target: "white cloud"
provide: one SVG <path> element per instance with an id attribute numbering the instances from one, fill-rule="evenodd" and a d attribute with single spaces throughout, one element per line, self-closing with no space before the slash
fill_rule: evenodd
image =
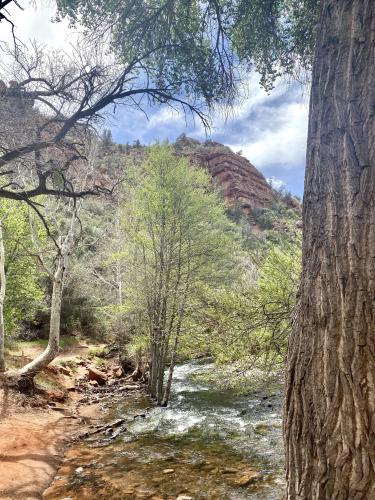
<path id="1" fill-rule="evenodd" d="M 172 125 L 180 128 L 185 126 L 185 122 L 183 113 L 180 113 L 168 107 L 163 107 L 151 116 L 147 123 L 147 128 L 152 129 L 153 127 L 164 126 Z"/>
<path id="2" fill-rule="evenodd" d="M 273 176 L 271 177 L 266 179 L 266 180 L 274 189 L 279 190 L 286 187 L 286 183 L 284 181 Z"/>
<path id="3" fill-rule="evenodd" d="M 248 140 L 246 137 L 242 137 L 234 143 L 229 145 L 234 149 L 242 149 L 243 155 L 249 159 L 252 163 L 261 168 L 270 165 L 277 165 L 287 169 L 293 168 L 297 165 L 303 165 L 305 161 L 305 154 L 307 131 L 308 115 L 308 111 L 306 103 L 301 103 L 293 102 L 291 103 L 286 103 L 276 108 L 271 107 L 265 112 L 266 116 L 260 116 L 258 123 L 253 123 L 249 120 L 249 129 L 252 128 L 252 139 Z"/>
<path id="4" fill-rule="evenodd" d="M 73 45 L 78 36 L 73 30 L 69 29 L 68 21 L 64 20 L 58 23 L 51 21 L 55 13 L 55 8 L 45 2 L 40 6 L 35 6 L 31 2 L 21 10 L 15 3 L 11 3 L 7 9 L 9 19 L 13 21 L 15 25 L 15 36 L 24 43 L 34 39 L 50 48 L 68 51 Z M 12 42 L 12 33 L 10 24 L 6 22 L 2 22 L 0 40 L 8 42 Z"/>

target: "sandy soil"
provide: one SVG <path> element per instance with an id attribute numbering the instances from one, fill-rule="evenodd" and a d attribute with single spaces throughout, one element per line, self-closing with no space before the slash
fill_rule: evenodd
<path id="1" fill-rule="evenodd" d="M 26 396 L 9 389 L 5 390 L 0 387 L 0 500 L 20 500 L 43 499 L 42 495 L 53 479 L 62 459 L 65 450 L 73 433 L 77 433 L 84 424 L 95 420 L 96 408 L 84 407 L 76 407 L 79 396 L 73 393 L 65 404 L 58 403 L 55 410 L 48 408 L 48 399 L 44 396 Z M 66 350 L 58 359 L 69 360 L 87 353 L 88 347 L 79 345 Z M 33 357 L 42 349 L 31 349 L 22 353 L 27 356 Z M 63 390 L 65 379 L 70 378 L 60 375 L 58 378 Z M 51 378 L 57 377 L 52 373 Z"/>
<path id="2" fill-rule="evenodd" d="M 61 460 L 61 456 L 65 445 L 71 432 L 77 425 L 77 419 L 66 418 L 65 412 L 59 412 L 37 408 L 23 408 L 22 403 L 13 392 L 0 390 L 1 407 L 0 430 L 0 499 L 20 499 L 25 500 L 42 498 L 42 493 L 49 485 Z"/>

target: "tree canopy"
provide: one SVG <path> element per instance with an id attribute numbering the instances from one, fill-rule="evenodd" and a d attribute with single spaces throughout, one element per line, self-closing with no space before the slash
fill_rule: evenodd
<path id="1" fill-rule="evenodd" d="M 147 76 L 155 81 L 162 81 L 168 86 L 195 97 L 202 97 L 209 103 L 233 98 L 238 80 L 238 62 L 243 61 L 251 64 L 261 75 L 261 84 L 267 89 L 271 88 L 276 78 L 281 75 L 298 76 L 301 70 L 310 70 L 315 40 L 315 33 L 320 3 L 314 0 L 208 0 L 201 2 L 194 0 L 126 0 L 120 3 L 115 1 L 105 2 L 101 0 L 57 0 L 58 17 L 68 17 L 72 23 L 78 22 L 97 35 L 107 35 L 112 45 L 112 49 L 126 61 L 139 53 L 150 52 L 144 69 Z"/>

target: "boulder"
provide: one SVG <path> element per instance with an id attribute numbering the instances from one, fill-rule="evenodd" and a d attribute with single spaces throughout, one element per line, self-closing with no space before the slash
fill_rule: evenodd
<path id="1" fill-rule="evenodd" d="M 252 470 L 242 471 L 234 480 L 234 485 L 239 486 L 247 486 L 251 484 L 260 479 L 261 475 L 256 471 Z"/>
<path id="2" fill-rule="evenodd" d="M 60 365 L 59 368 L 59 372 L 63 374 L 64 375 L 71 377 L 72 375 L 72 374 L 71 370 L 67 367 Z"/>
<path id="3" fill-rule="evenodd" d="M 121 366 L 116 366 L 112 368 L 113 377 L 116 378 L 122 378 L 124 376 L 124 372 Z"/>
<path id="4" fill-rule="evenodd" d="M 105 385 L 107 381 L 107 375 L 103 372 L 94 367 L 90 367 L 88 372 L 88 376 L 90 381 L 95 381 L 100 385 Z"/>
<path id="5" fill-rule="evenodd" d="M 55 389 L 57 390 L 49 390 L 45 393 L 47 397 L 50 401 L 61 402 L 65 401 L 66 397 L 66 393 L 60 390 Z"/>
<path id="6" fill-rule="evenodd" d="M 67 376 L 64 375 L 60 377 L 59 381 L 62 386 L 63 386 L 65 390 L 70 391 L 75 391 L 76 388 L 75 385 L 74 379 L 71 378 Z"/>

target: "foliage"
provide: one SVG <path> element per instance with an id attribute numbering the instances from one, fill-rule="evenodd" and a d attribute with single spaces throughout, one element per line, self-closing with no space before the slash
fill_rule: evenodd
<path id="1" fill-rule="evenodd" d="M 94 33 L 110 34 L 112 48 L 126 65 L 139 58 L 143 59 L 144 73 L 156 86 L 172 90 L 176 94 L 185 94 L 194 100 L 202 98 L 208 104 L 222 100 L 225 96 L 229 97 L 234 92 L 235 82 L 233 71 L 234 62 L 230 52 L 225 50 L 226 42 L 223 30 L 224 26 L 218 21 L 219 7 L 212 2 L 204 2 L 180 0 L 126 0 L 121 3 L 83 0 L 57 0 L 58 17 L 67 17 L 74 23 L 78 22 Z"/>
<path id="2" fill-rule="evenodd" d="M 127 0 L 120 3 L 83 0 L 57 0 L 58 16 L 68 16 L 73 23 L 78 21 L 93 32 L 111 33 L 112 48 L 126 60 L 138 53 L 150 52 L 146 65 L 146 71 L 155 82 L 162 80 L 166 85 L 195 96 L 203 96 L 207 102 L 218 100 L 225 95 L 232 94 L 237 83 L 233 70 L 238 60 L 254 66 L 261 76 L 260 82 L 267 90 L 271 89 L 276 78 L 281 75 L 301 77 L 301 70 L 310 71 L 320 6 L 316 0 L 208 0 L 201 2 L 194 0 L 145 0 L 139 1 Z"/>
<path id="3" fill-rule="evenodd" d="M 210 352 L 220 364 L 229 364 L 236 363 L 233 379 L 237 378 L 238 374 L 245 375 L 250 370 L 272 371 L 282 366 L 285 358 L 288 335 L 295 304 L 295 299 L 299 280 L 301 255 L 300 235 L 296 234 L 294 240 L 280 245 L 271 244 L 259 262 L 255 258 L 255 269 L 248 264 L 248 269 L 241 282 L 231 289 L 209 290 L 204 291 L 206 303 L 205 315 L 202 319 L 201 341 L 205 342 L 209 338 Z"/>
<path id="4" fill-rule="evenodd" d="M 232 279 L 236 248 L 234 227 L 225 215 L 225 209 L 216 192 L 212 191 L 208 174 L 201 169 L 193 167 L 186 158 L 177 158 L 171 146 L 157 145 L 151 148 L 148 160 L 144 163 L 141 175 L 136 176 L 128 189 L 123 214 L 123 223 L 126 236 L 123 251 L 115 257 L 126 262 L 126 297 L 123 307 L 128 321 L 132 326 L 136 339 L 149 338 L 149 350 L 160 349 L 161 364 L 164 368 L 165 357 L 172 351 L 171 344 L 178 341 L 181 332 L 187 332 L 191 298 L 203 283 L 211 287 L 222 285 Z"/>
<path id="5" fill-rule="evenodd" d="M 224 204 L 211 189 L 209 176 L 201 169 L 190 166 L 188 159 L 175 157 L 172 147 L 158 145 L 151 148 L 148 160 L 144 164 L 141 178 L 135 186 L 131 188 L 127 197 L 132 201 L 124 206 L 124 228 L 127 232 L 128 238 L 123 256 L 133 259 L 139 258 L 145 274 L 140 279 L 153 287 L 152 280 L 155 276 L 155 270 L 160 263 L 160 249 L 163 243 L 162 237 L 168 238 L 168 261 L 163 264 L 180 265 L 179 275 L 173 273 L 173 283 L 180 287 L 177 291 L 183 291 L 185 284 L 182 276 L 189 280 L 189 288 L 203 282 L 210 282 L 212 287 L 229 279 L 233 263 L 227 257 L 232 254 L 235 247 L 234 239 L 235 229 L 226 218 Z M 139 247 L 142 251 L 140 256 L 138 252 Z"/>
<path id="6" fill-rule="evenodd" d="M 234 2 L 228 2 L 231 6 L 229 11 L 232 15 L 232 26 L 231 30 L 233 45 L 240 59 L 254 64 L 261 77 L 260 83 L 268 90 L 272 89 L 274 81 L 278 76 L 285 75 L 300 79 L 302 76 L 300 71 L 310 71 L 311 67 L 315 43 L 316 29 L 321 4 L 316 0 L 239 0 Z"/>
<path id="7" fill-rule="evenodd" d="M 8 200 L 2 200 L 0 208 L 0 216 L 3 222 L 5 246 L 5 268 L 7 283 L 4 312 L 6 331 L 9 334 L 22 324 L 33 322 L 38 311 L 45 308 L 44 299 L 44 290 L 41 273 L 34 258 L 30 253 L 32 246 L 32 241 L 30 233 L 29 214 L 27 206 L 21 203 Z"/>

